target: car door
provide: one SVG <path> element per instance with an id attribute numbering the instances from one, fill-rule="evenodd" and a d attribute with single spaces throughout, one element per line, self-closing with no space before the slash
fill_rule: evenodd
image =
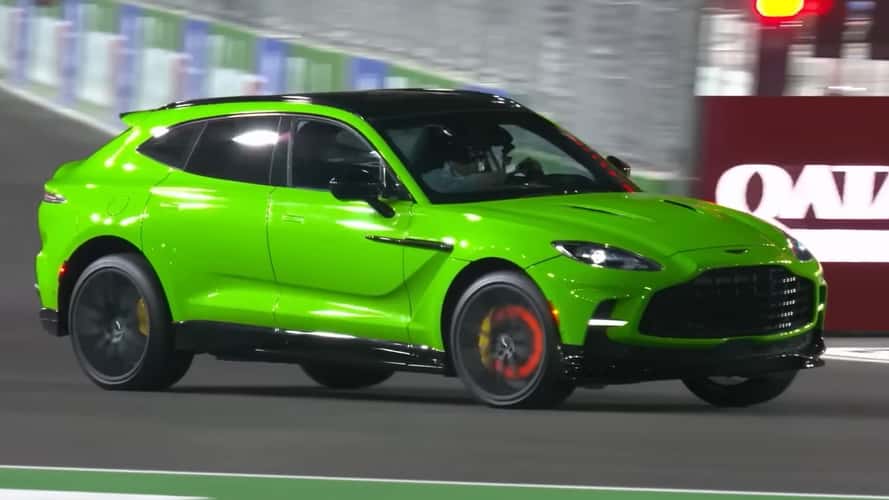
<path id="1" fill-rule="evenodd" d="M 282 117 L 269 115 L 221 117 L 187 126 L 200 126 L 199 138 L 184 163 L 184 170 L 175 170 L 153 190 L 143 225 L 143 243 L 155 266 L 165 288 L 175 321 L 197 320 L 274 327 L 273 307 L 277 299 L 277 289 L 268 252 L 267 225 L 267 210 L 272 187 L 270 180 L 272 159 L 279 140 L 278 128 Z M 168 134 L 178 132 L 174 128 Z"/>
<path id="2" fill-rule="evenodd" d="M 388 218 L 363 201 L 340 201 L 333 196 L 329 188 L 330 178 L 349 175 L 350 169 L 367 169 L 379 175 L 382 171 L 380 156 L 363 137 L 345 125 L 332 121 L 294 117 L 291 122 L 292 138 L 288 154 L 288 186 L 275 189 L 271 198 L 269 233 L 270 252 L 281 295 L 276 311 L 277 324 L 281 329 L 347 334 L 371 339 L 407 342 L 410 304 L 403 277 L 404 246 L 385 243 L 387 238 L 396 239 L 403 236 L 410 221 L 411 201 L 387 201 L 395 213 Z"/>

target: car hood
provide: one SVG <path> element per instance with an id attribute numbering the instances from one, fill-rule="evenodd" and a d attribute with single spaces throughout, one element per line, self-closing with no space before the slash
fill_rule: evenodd
<path id="1" fill-rule="evenodd" d="M 712 203 L 685 197 L 659 195 L 644 193 L 597 193 L 589 194 L 503 200 L 476 204 L 473 208 L 481 216 L 504 219 L 512 223 L 544 229 L 556 240 L 579 240 L 610 244 L 636 251 L 648 249 L 662 255 L 671 255 L 679 252 L 709 248 L 734 246 L 745 247 L 779 245 L 783 240 L 779 230 L 759 219 Z"/>

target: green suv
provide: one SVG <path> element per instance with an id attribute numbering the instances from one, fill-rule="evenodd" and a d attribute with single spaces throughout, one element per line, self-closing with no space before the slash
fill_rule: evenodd
<path id="1" fill-rule="evenodd" d="M 318 383 L 337 389 L 357 389 L 382 382 L 399 370 L 458 376 L 477 400 L 496 407 L 550 407 L 561 403 L 575 388 L 679 378 L 698 396 L 715 405 L 744 407 L 781 395 L 799 370 L 820 365 L 826 286 L 820 265 L 800 242 L 757 218 L 703 201 L 640 192 L 621 159 L 601 156 L 568 132 L 509 98 L 475 92 L 408 89 L 204 99 L 121 115 L 129 128 L 88 158 L 63 164 L 46 184 L 38 215 L 42 248 L 35 262 L 43 325 L 54 335 L 69 335 L 83 372 L 99 386 L 110 389 L 161 390 L 182 379 L 196 353 L 228 360 L 297 363 Z"/>

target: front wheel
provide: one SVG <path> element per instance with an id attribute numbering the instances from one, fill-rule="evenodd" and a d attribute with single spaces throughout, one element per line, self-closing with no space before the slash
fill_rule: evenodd
<path id="1" fill-rule="evenodd" d="M 720 407 L 745 407 L 763 403 L 776 398 L 786 391 L 796 377 L 797 371 L 789 371 L 768 374 L 750 378 L 742 377 L 709 377 L 682 379 L 685 386 L 696 396 L 712 405 Z"/>
<path id="2" fill-rule="evenodd" d="M 451 323 L 449 348 L 455 370 L 468 389 L 477 400 L 491 406 L 505 408 L 551 408 L 559 405 L 574 391 L 574 384 L 562 376 L 562 362 L 558 347 L 559 341 L 557 328 L 548 304 L 533 281 L 521 273 L 504 271 L 485 275 L 467 288 L 456 305 Z"/>

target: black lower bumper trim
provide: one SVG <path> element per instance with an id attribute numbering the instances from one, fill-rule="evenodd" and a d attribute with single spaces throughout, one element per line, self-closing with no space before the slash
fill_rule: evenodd
<path id="1" fill-rule="evenodd" d="M 59 325 L 59 313 L 55 310 L 46 308 L 42 308 L 39 313 L 39 318 L 42 326 L 46 332 L 53 336 L 60 337 L 67 335 L 62 331 Z"/>
<path id="2" fill-rule="evenodd" d="M 563 346 L 562 350 L 566 376 L 581 383 L 600 384 L 614 384 L 705 376 L 752 376 L 774 372 L 807 369 L 825 365 L 820 356 L 824 353 L 825 347 L 821 330 L 817 328 L 812 331 L 783 341 L 761 342 L 740 339 L 728 341 L 714 348 L 706 349 L 677 349 L 636 347 L 610 341 L 604 334 L 589 338 L 585 346 Z"/>

